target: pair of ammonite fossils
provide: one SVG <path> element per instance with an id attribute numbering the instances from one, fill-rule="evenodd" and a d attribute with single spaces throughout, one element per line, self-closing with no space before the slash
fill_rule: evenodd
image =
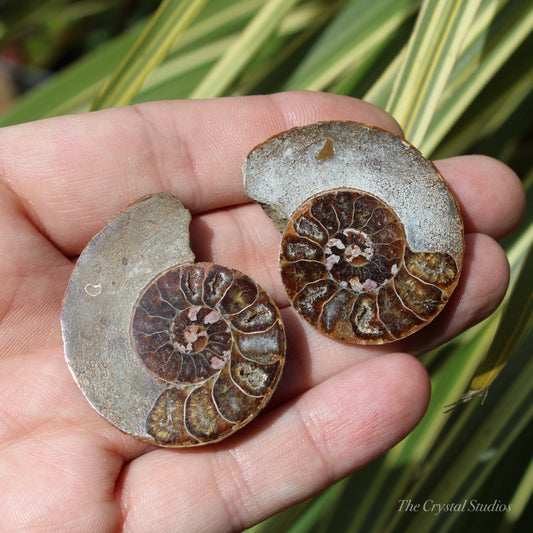
<path id="1" fill-rule="evenodd" d="M 65 298 L 62 322 L 66 359 L 79 386 L 94 408 L 122 431 L 154 444 L 175 447 L 200 445 L 224 439 L 249 422 L 265 406 L 281 376 L 286 345 L 283 323 L 275 303 L 259 285 L 242 272 L 214 264 L 195 262 L 189 243 L 190 214 L 174 196 L 162 193 L 142 198 L 116 216 L 88 245 L 77 262 Z M 247 195 L 262 206 L 282 233 L 280 260 L 281 277 L 292 305 L 305 320 L 325 334 L 348 343 L 377 344 L 398 340 L 420 329 L 440 312 L 458 282 L 464 250 L 463 226 L 457 203 L 437 169 L 404 139 L 377 128 L 353 122 L 323 122 L 289 130 L 273 137 L 252 150 L 245 160 L 243 171 Z"/>

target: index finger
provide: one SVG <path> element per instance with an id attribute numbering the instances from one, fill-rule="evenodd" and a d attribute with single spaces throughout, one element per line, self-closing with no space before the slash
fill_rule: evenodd
<path id="1" fill-rule="evenodd" d="M 165 191 L 175 194 L 194 214 L 248 201 L 244 193 L 240 168 L 247 153 L 257 144 L 274 134 L 292 127 L 322 120 L 355 120 L 376 125 L 397 134 L 402 132 L 392 117 L 373 105 L 351 98 L 321 93 L 293 92 L 267 96 L 241 97 L 202 101 L 179 101 L 157 102 L 87 114 L 56 118 L 7 128 L 0 131 L 0 148 L 4 156 L 2 178 L 15 193 L 35 226 L 67 256 L 78 255 L 88 241 L 116 213 L 137 198 L 149 193 Z"/>

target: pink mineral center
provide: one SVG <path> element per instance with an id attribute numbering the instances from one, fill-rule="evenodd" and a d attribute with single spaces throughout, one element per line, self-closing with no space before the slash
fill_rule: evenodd
<path id="1" fill-rule="evenodd" d="M 183 353 L 195 353 L 204 349 L 208 342 L 208 336 L 205 328 L 196 324 L 190 324 L 183 329 L 181 333 L 184 342 L 182 343 L 175 341 L 174 345 L 177 350 Z"/>
<path id="2" fill-rule="evenodd" d="M 376 289 L 378 285 L 377 284 L 374 280 L 368 279 L 363 283 L 363 289 L 366 291 L 370 291 Z"/>
<path id="3" fill-rule="evenodd" d="M 344 250 L 344 257 L 347 262 L 354 265 L 361 265 L 367 263 L 372 257 L 374 253 L 374 247 L 368 235 L 361 231 L 350 228 L 346 228 L 343 232 L 347 239 L 347 243 Z"/>
<path id="4" fill-rule="evenodd" d="M 197 325 L 188 325 L 185 329 L 183 334 L 186 342 L 190 342 L 193 343 L 197 341 L 201 337 L 207 337 L 207 333 L 204 329 Z"/>

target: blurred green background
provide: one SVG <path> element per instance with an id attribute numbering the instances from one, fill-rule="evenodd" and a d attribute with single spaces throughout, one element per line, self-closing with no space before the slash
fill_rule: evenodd
<path id="1" fill-rule="evenodd" d="M 4 111 L 13 104 L 18 96 L 33 88 L 98 47 L 122 33 L 129 27 L 155 11 L 159 4 L 158 0 L 111 0 L 89 1 L 59 0 L 49 1 L 27 0 L 15 2 L 8 0 L 1 0 L 0 5 L 0 111 Z"/>

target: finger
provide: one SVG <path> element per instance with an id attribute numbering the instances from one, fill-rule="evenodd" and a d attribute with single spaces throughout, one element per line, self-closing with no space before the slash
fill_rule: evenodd
<path id="1" fill-rule="evenodd" d="M 157 451 L 145 455 L 130 463 L 118 488 L 125 520 L 124 529 L 139 531 L 150 529 L 165 531 L 176 527 L 206 531 L 241 530 L 289 506 L 302 501 L 376 458 L 404 437 L 420 421 L 429 400 L 429 381 L 426 371 L 417 361 L 403 354 L 395 354 L 365 362 L 338 375 L 298 398 L 291 405 L 281 407 L 263 416 L 248 427 L 245 436 L 238 435 L 214 448 L 172 453 Z M 198 513 L 198 499 L 209 503 Z M 178 480 L 180 490 L 169 490 Z"/>
<path id="2" fill-rule="evenodd" d="M 509 265 L 505 253 L 499 244 L 489 237 L 483 234 L 471 234 L 466 236 L 466 249 L 463 269 L 459 283 L 447 305 L 434 321 L 418 333 L 402 341 L 401 349 L 413 354 L 420 354 L 442 344 L 486 318 L 494 312 L 503 299 L 509 283 Z"/>
<path id="3" fill-rule="evenodd" d="M 434 321 L 418 332 L 400 341 L 389 344 L 374 346 L 351 345 L 331 339 L 308 324 L 291 308 L 283 310 L 283 319 L 286 327 L 287 339 L 287 356 L 283 375 L 272 401 L 273 406 L 285 402 L 348 368 L 377 355 L 399 350 L 418 356 L 446 342 L 490 315 L 499 305 L 505 294 L 509 277 L 509 268 L 505 254 L 500 246 L 486 235 L 477 234 L 467 236 L 467 254 L 462 278 L 451 300 Z M 485 257 L 491 257 L 491 261 L 486 261 Z"/>
<path id="4" fill-rule="evenodd" d="M 273 225 L 261 225 L 264 216 L 258 206 L 250 204 L 232 210 L 230 215 L 225 212 L 215 212 L 202 216 L 193 232 L 193 243 L 199 260 L 204 260 L 232 266 L 244 272 L 254 279 L 273 296 L 280 307 L 288 306 L 288 299 L 282 286 L 278 263 L 280 235 Z M 508 281 L 508 263 L 502 248 L 491 238 L 482 234 L 467 234 L 466 239 L 464 265 L 460 283 L 456 289 L 453 297 L 456 302 L 454 312 L 462 323 L 467 317 L 470 325 L 473 315 L 480 313 L 484 318 L 493 311 L 505 292 Z M 202 241 L 202 235 L 208 235 L 209 239 Z M 227 223 L 226 216 L 231 217 L 231 223 Z M 453 329 L 458 332 L 456 323 Z"/>
<path id="5" fill-rule="evenodd" d="M 198 228 L 193 225 L 193 244 L 200 260 L 206 260 L 229 265 L 248 274 L 273 296 L 279 306 L 283 308 L 289 305 L 279 272 L 278 260 L 280 235 L 273 224 L 268 224 L 261 217 L 266 217 L 258 206 L 248 204 L 232 210 L 230 214 L 222 210 L 197 217 Z M 447 341 L 491 314 L 501 302 L 508 284 L 509 270 L 507 259 L 503 250 L 494 240 L 484 234 L 468 234 L 466 238 L 466 253 L 460 282 L 448 304 L 432 323 L 410 337 L 393 344 L 394 349 L 418 355 Z M 282 309 L 288 338 L 288 359 L 277 397 L 282 401 L 309 388 L 354 364 L 380 353 L 390 351 L 392 345 L 373 346 L 351 345 L 333 340 L 311 327 L 291 309 Z M 208 235 L 208 240 L 202 241 L 202 235 Z M 225 221 L 225 217 L 231 217 L 231 222 Z"/>
<path id="6" fill-rule="evenodd" d="M 241 271 L 247 274 L 260 284 L 275 300 L 282 307 L 288 305 L 288 300 L 279 275 L 279 249 L 281 236 L 274 224 L 257 204 L 250 203 L 228 210 L 221 210 L 193 218 L 191 226 L 191 245 L 197 261 L 206 261 L 221 264 Z"/>
<path id="7" fill-rule="evenodd" d="M 460 205 L 465 224 L 465 233 L 485 233 L 498 240 L 513 231 L 522 218 L 525 207 L 525 194 L 521 182 L 510 168 L 498 161 L 484 156 L 463 156 L 438 162 Z M 271 221 L 260 209 L 243 206 L 237 210 L 213 212 L 194 219 L 191 227 L 193 247 L 198 256 L 204 260 L 211 260 L 215 257 L 224 257 L 224 263 L 232 267 L 237 255 L 234 250 L 242 250 L 246 252 L 251 264 L 267 264 L 272 267 L 277 261 L 280 235 Z M 228 248 L 227 242 L 236 245 Z"/>
<path id="8" fill-rule="evenodd" d="M 464 221 L 466 232 L 484 233 L 498 240 L 510 234 L 519 225 L 525 210 L 525 193 L 522 183 L 516 175 L 509 167 L 494 159 L 484 156 L 469 155 L 437 161 L 436 165 L 444 176 L 452 189 L 459 203 Z"/>
<path id="9" fill-rule="evenodd" d="M 177 195 L 189 209 L 199 212 L 246 201 L 240 168 L 247 153 L 257 144 L 274 134 L 294 126 L 326 119 L 356 120 L 375 124 L 399 134 L 399 128 L 393 119 L 381 109 L 356 99 L 320 93 L 296 92 L 265 96 L 229 98 L 206 101 L 188 101 L 158 102 L 82 115 L 56 118 L 0 130 L 0 146 L 3 156 L 3 179 L 21 199 L 30 218 L 39 229 L 67 255 L 77 255 L 90 238 L 116 213 L 138 197 L 163 190 Z"/>

